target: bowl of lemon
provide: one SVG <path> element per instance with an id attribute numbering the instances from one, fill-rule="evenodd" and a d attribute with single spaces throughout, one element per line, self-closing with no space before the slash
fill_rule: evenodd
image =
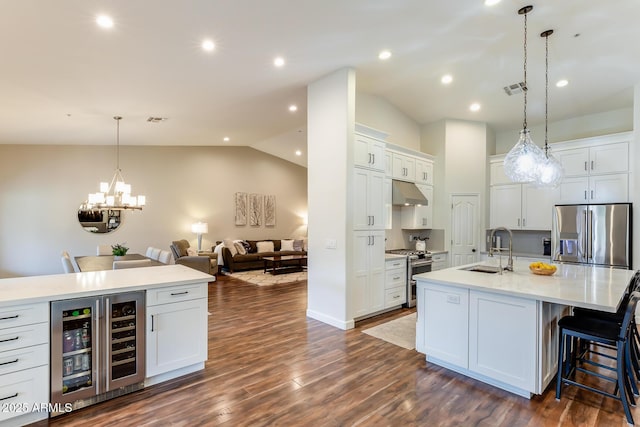
<path id="1" fill-rule="evenodd" d="M 539 262 L 534 262 L 529 265 L 529 268 L 533 274 L 541 275 L 545 275 L 549 276 L 554 274 L 558 268 L 554 265 L 542 262 L 538 261 Z"/>

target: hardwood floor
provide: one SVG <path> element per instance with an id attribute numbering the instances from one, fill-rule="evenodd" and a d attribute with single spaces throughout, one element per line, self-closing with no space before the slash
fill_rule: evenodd
<path id="1" fill-rule="evenodd" d="M 183 426 L 449 426 L 627 426 L 620 403 L 573 387 L 565 389 L 561 401 L 556 401 L 554 389 L 528 400 L 427 363 L 422 355 L 361 333 L 362 329 L 409 313 L 414 310 L 404 309 L 359 323 L 354 330 L 343 331 L 306 317 L 306 282 L 259 287 L 223 276 L 209 286 L 209 358 L 203 371 L 34 425 L 39 426 L 143 426 L 160 425 Z M 634 417 L 640 421 L 640 410 L 633 408 Z"/>

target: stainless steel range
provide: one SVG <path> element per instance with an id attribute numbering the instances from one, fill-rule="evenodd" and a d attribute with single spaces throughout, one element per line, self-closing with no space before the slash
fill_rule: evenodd
<path id="1" fill-rule="evenodd" d="M 396 249 L 392 250 L 387 250 L 386 253 L 401 255 L 405 255 L 407 258 L 407 307 L 414 307 L 416 303 L 416 281 L 412 279 L 413 275 L 431 271 L 433 262 L 431 253 L 427 251 L 421 251 L 406 249 Z"/>

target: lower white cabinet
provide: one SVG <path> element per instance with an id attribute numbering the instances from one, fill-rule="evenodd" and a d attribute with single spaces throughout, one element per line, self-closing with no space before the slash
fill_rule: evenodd
<path id="1" fill-rule="evenodd" d="M 388 259 L 385 263 L 385 299 L 384 308 L 396 307 L 406 303 L 407 301 L 407 296 L 406 292 L 407 288 L 407 264 L 405 258 L 400 258 L 398 259 Z"/>
<path id="2" fill-rule="evenodd" d="M 448 257 L 447 253 L 439 253 L 437 254 L 433 254 L 432 257 L 433 264 L 432 265 L 432 271 L 442 270 L 443 269 L 448 268 Z"/>
<path id="3" fill-rule="evenodd" d="M 146 342 L 146 377 L 148 378 L 203 362 L 207 359 L 207 283 L 194 285 L 175 286 L 155 289 L 147 291 L 147 298 L 146 323 L 147 327 Z"/>
<path id="4" fill-rule="evenodd" d="M 536 375 L 536 363 L 537 305 L 536 301 L 490 293 L 481 292 L 471 290 L 469 294 L 469 370 L 519 388 L 532 391 L 535 389 Z"/>
<path id="5" fill-rule="evenodd" d="M 385 257 L 384 248 L 385 230 L 373 230 L 371 231 L 356 231 L 353 235 L 352 280 L 350 303 L 352 318 L 360 318 L 384 309 L 385 301 Z"/>
<path id="6" fill-rule="evenodd" d="M 37 411 L 41 404 L 49 403 L 49 336 L 50 332 L 49 319 L 49 303 L 39 303 L 0 308 L 0 402 L 2 406 L 0 413 L 0 424 L 15 425 L 22 425 L 37 421 L 48 417 L 48 411 Z"/>

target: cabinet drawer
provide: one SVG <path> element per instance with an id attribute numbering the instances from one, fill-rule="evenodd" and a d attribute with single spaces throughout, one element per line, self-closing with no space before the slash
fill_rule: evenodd
<path id="1" fill-rule="evenodd" d="M 446 262 L 447 256 L 446 254 L 433 254 L 432 257 L 433 262 Z"/>
<path id="2" fill-rule="evenodd" d="M 151 306 L 161 304 L 171 303 L 196 299 L 203 298 L 207 298 L 207 283 L 200 284 L 175 286 L 147 290 L 146 301 L 147 306 Z"/>
<path id="3" fill-rule="evenodd" d="M 405 268 L 407 263 L 406 258 L 397 258 L 399 259 L 386 260 L 385 267 L 386 270 L 396 269 L 401 268 L 401 269 Z"/>
<path id="4" fill-rule="evenodd" d="M 41 344 L 48 344 L 49 338 L 49 323 L 38 323 L 40 324 L 22 326 L 0 330 L 0 357 L 3 353 L 2 352 L 26 347 Z"/>
<path id="5" fill-rule="evenodd" d="M 2 375 L 38 366 L 48 365 L 49 361 L 49 347 L 46 343 L 41 345 L 33 346 L 19 349 L 0 352 L 0 375 Z"/>
<path id="6" fill-rule="evenodd" d="M 49 321 L 49 303 L 39 303 L 37 304 L 21 305 L 17 306 L 5 307 L 0 308 L 0 330 L 6 328 L 31 324 L 45 322 Z"/>
<path id="7" fill-rule="evenodd" d="M 393 270 L 387 270 L 386 272 L 385 285 L 385 289 L 389 289 L 394 288 L 401 286 L 406 286 L 406 279 L 407 281 L 406 273 L 404 269 L 395 269 Z"/>
<path id="8" fill-rule="evenodd" d="M 407 302 L 406 293 L 406 287 L 397 287 L 399 288 L 387 289 L 385 292 L 385 308 L 401 305 Z"/>
<path id="9" fill-rule="evenodd" d="M 49 402 L 49 367 L 46 365 L 5 375 L 2 375 L 0 383 L 0 401 L 4 410 L 0 412 L 0 422 L 30 412 L 34 405 Z"/>

